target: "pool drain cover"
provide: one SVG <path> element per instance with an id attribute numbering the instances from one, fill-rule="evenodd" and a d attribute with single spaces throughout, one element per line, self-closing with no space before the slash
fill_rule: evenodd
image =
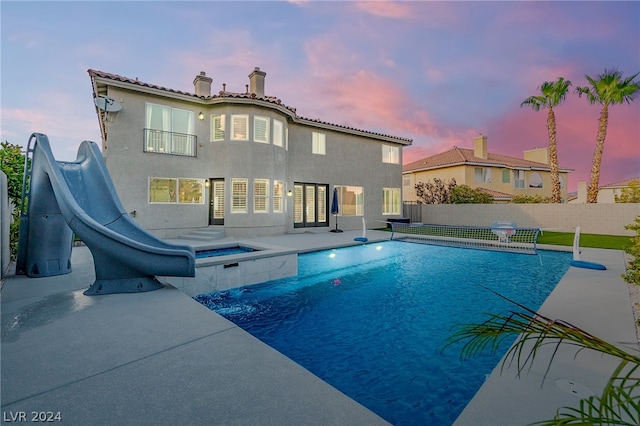
<path id="1" fill-rule="evenodd" d="M 556 387 L 565 392 L 576 396 L 582 399 L 587 398 L 594 395 L 593 391 L 587 387 L 581 384 L 571 380 L 565 379 L 557 379 L 555 381 Z"/>

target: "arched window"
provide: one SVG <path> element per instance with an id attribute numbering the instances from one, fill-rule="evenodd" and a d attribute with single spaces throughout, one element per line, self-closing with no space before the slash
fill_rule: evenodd
<path id="1" fill-rule="evenodd" d="M 530 174 L 529 183 L 529 187 L 532 188 L 541 188 L 543 187 L 543 183 L 541 175 L 537 172 L 533 172 Z"/>

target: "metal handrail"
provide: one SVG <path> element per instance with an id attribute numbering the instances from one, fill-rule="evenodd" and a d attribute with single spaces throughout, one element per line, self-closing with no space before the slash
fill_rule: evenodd
<path id="1" fill-rule="evenodd" d="M 143 152 L 195 157 L 197 156 L 196 148 L 197 146 L 197 136 L 192 134 L 187 134 L 154 129 L 144 128 L 144 139 Z"/>

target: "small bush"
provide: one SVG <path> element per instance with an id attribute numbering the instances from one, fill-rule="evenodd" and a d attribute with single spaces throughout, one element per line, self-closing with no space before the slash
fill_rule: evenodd
<path id="1" fill-rule="evenodd" d="M 455 179 L 453 178 L 448 182 L 442 179 L 434 178 L 432 183 L 431 181 L 423 182 L 419 182 L 415 185 L 416 193 L 419 203 L 430 204 L 451 204 L 451 190 L 457 186 Z"/>
<path id="2" fill-rule="evenodd" d="M 550 197 L 543 197 L 540 195 L 531 196 L 533 195 L 517 195 L 512 198 L 512 203 L 518 204 L 522 204 L 529 203 L 527 204 L 536 203 L 550 203 Z"/>
<path id="3" fill-rule="evenodd" d="M 627 187 L 621 189 L 621 193 L 619 195 L 617 194 L 614 195 L 615 201 L 617 203 L 640 203 L 640 180 L 634 179 L 629 182 Z"/>
<path id="4" fill-rule="evenodd" d="M 7 141 L 0 143 L 0 169 L 7 175 L 8 191 L 10 205 L 20 206 L 22 198 L 22 188 L 25 160 L 25 155 L 20 146 L 11 144 Z M 19 229 L 19 221 L 20 213 L 18 208 L 14 208 L 12 212 L 13 221 L 10 226 L 10 251 L 11 259 L 15 261 L 17 254 L 18 239 Z"/>
<path id="5" fill-rule="evenodd" d="M 636 234 L 631 240 L 633 244 L 623 249 L 626 253 L 633 257 L 629 262 L 627 266 L 626 273 L 621 276 L 628 282 L 640 285 L 640 216 L 635 217 L 635 223 L 631 224 L 625 226 L 625 229 L 631 230 L 636 232 Z"/>
<path id="6" fill-rule="evenodd" d="M 455 187 L 451 189 L 451 204 L 493 204 L 493 198 L 488 194 L 479 189 L 475 189 L 470 187 L 466 185 L 461 185 Z"/>

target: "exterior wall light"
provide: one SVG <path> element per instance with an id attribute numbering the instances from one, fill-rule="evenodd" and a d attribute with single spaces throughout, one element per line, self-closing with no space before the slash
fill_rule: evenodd
<path id="1" fill-rule="evenodd" d="M 292 190 L 288 190 L 287 192 L 287 196 L 289 197 L 293 196 L 293 194 Z"/>
<path id="2" fill-rule="evenodd" d="M 198 115 L 199 120 L 204 120 L 204 116 L 205 117 L 203 112 L 200 112 Z"/>

